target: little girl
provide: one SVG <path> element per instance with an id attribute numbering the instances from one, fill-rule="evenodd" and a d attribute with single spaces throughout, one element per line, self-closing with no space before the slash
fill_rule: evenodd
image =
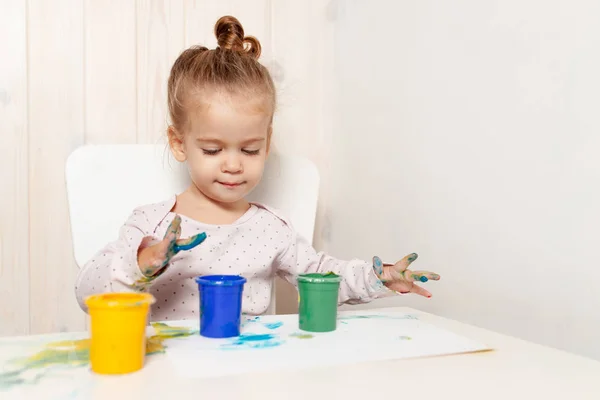
<path id="1" fill-rule="evenodd" d="M 75 286 L 78 303 L 85 310 L 84 299 L 90 295 L 104 292 L 149 291 L 157 300 L 151 310 L 151 320 L 198 318 L 197 276 L 213 274 L 237 274 L 247 279 L 243 294 L 243 312 L 252 315 L 264 313 L 270 304 L 275 273 L 295 285 L 298 274 L 310 272 L 333 272 L 341 276 L 339 303 L 357 304 L 395 293 L 414 293 L 431 298 L 431 293 L 413 283 L 439 279 L 439 275 L 425 271 L 411 271 L 406 268 L 418 257 L 413 252 L 395 264 L 383 264 L 377 256 L 370 262 L 358 260 L 342 261 L 315 251 L 309 242 L 299 235 L 283 215 L 263 204 L 251 204 L 245 198 L 260 182 L 270 146 L 276 99 L 274 84 L 267 69 L 257 61 L 262 50 L 257 38 L 246 36 L 238 20 L 228 15 L 219 19 L 214 27 L 219 47 L 211 50 L 197 46 L 185 50 L 173 64 L 168 82 L 168 104 L 171 122 L 167 132 L 170 149 L 176 160 L 187 163 L 192 183 L 187 190 L 156 204 L 143 205 L 135 209 L 120 230 L 119 238 L 102 249 L 81 269 Z"/>

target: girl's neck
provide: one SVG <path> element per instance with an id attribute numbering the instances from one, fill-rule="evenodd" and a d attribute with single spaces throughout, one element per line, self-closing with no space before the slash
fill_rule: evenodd
<path id="1" fill-rule="evenodd" d="M 249 201 L 242 199 L 232 203 L 225 203 L 219 202 L 207 197 L 194 186 L 196 185 L 191 185 L 187 190 L 177 196 L 175 205 L 172 211 L 176 213 L 206 224 L 223 225 L 230 224 L 236 221 L 246 213 L 250 207 Z"/>

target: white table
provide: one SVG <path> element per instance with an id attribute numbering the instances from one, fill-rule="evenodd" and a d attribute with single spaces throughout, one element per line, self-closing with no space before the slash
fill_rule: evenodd
<path id="1" fill-rule="evenodd" d="M 451 398 L 468 399 L 600 399 L 600 362 L 492 332 L 408 308 L 393 308 L 397 310 L 415 314 L 422 320 L 489 345 L 495 351 L 449 356 L 370 363 L 295 371 L 250 374 L 202 380 L 181 378 L 172 371 L 162 354 L 149 357 L 146 367 L 140 372 L 125 376 L 94 376 L 92 385 L 83 388 L 78 386 L 76 378 L 69 380 L 68 369 L 62 378 L 41 379 L 36 385 L 15 386 L 9 391 L 0 391 L 0 400 L 27 398 L 50 399 L 57 398 L 84 399 L 172 399 L 181 398 L 208 399 L 238 399 L 283 400 L 284 396 L 290 399 L 447 399 Z M 0 356 L 9 347 L 14 348 L 32 340 L 56 341 L 73 335 L 56 334 L 0 339 Z"/>

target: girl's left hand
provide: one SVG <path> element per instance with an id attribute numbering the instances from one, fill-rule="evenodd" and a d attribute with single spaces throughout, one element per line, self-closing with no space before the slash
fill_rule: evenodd
<path id="1" fill-rule="evenodd" d="M 411 263 L 417 259 L 417 254 L 413 253 L 406 256 L 395 264 L 384 264 L 378 256 L 373 257 L 373 267 L 376 274 L 383 283 L 387 287 L 391 290 L 404 294 L 410 292 L 430 298 L 432 296 L 430 292 L 415 284 L 414 282 L 421 282 L 425 283 L 429 280 L 439 280 L 440 276 L 435 273 L 427 271 L 413 271 L 408 269 Z"/>

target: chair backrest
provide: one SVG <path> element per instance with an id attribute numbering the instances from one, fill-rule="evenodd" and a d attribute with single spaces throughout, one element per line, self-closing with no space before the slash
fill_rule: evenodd
<path id="1" fill-rule="evenodd" d="M 66 184 L 75 261 L 81 267 L 101 248 L 109 242 L 116 239 L 120 228 L 135 207 L 145 204 L 161 201 L 183 191 L 189 184 L 189 175 L 184 165 L 174 160 L 165 145 L 124 144 L 120 145 L 85 145 L 72 152 L 66 161 Z M 290 219 L 296 230 L 312 243 L 319 188 L 319 175 L 316 167 L 309 159 L 271 154 L 267 163 L 262 181 L 251 194 L 249 200 L 266 204 L 279 210 Z"/>

